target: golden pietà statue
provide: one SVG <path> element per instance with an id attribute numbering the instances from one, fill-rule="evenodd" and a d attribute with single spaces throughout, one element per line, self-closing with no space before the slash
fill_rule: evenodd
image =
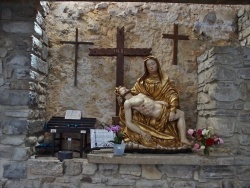
<path id="1" fill-rule="evenodd" d="M 119 112 L 120 122 L 124 136 L 124 142 L 128 144 L 128 147 L 148 148 L 159 149 L 180 149 L 190 145 L 190 143 L 186 137 L 186 128 L 184 112 L 178 109 L 179 105 L 179 100 L 178 93 L 166 74 L 163 74 L 158 59 L 152 56 L 148 56 L 144 61 L 144 65 L 145 73 L 136 82 L 133 88 L 130 90 L 124 87 L 120 87 L 116 88 L 117 99 L 120 105 L 120 114 Z"/>

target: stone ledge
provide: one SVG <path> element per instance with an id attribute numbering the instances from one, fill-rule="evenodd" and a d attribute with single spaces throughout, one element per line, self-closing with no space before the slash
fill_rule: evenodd
<path id="1" fill-rule="evenodd" d="M 155 165 L 159 164 L 170 165 L 183 165 L 206 166 L 215 166 L 219 165 L 224 166 L 239 165 L 237 166 L 244 165 L 250 165 L 250 156 L 207 156 L 203 156 L 195 154 L 133 154 L 127 153 L 122 156 L 114 156 L 113 153 L 106 153 L 102 152 L 104 153 L 91 153 L 87 155 L 88 162 L 91 163 L 114 164 L 150 164 Z"/>

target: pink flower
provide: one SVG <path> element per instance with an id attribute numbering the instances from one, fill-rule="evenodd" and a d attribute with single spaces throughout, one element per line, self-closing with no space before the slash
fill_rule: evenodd
<path id="1" fill-rule="evenodd" d="M 193 148 L 197 150 L 201 147 L 200 146 L 198 143 L 195 143 Z"/>
<path id="2" fill-rule="evenodd" d="M 202 129 L 199 129 L 197 132 L 198 135 L 202 135 Z"/>
<path id="3" fill-rule="evenodd" d="M 219 139 L 219 144 L 223 144 L 224 142 L 224 140 L 220 138 Z"/>
<path id="4" fill-rule="evenodd" d="M 193 135 L 194 131 L 193 129 L 189 129 L 187 133 L 192 136 Z"/>

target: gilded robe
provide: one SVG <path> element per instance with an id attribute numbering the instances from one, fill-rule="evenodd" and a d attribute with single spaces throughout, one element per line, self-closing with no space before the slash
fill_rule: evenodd
<path id="1" fill-rule="evenodd" d="M 136 95 L 142 93 L 146 95 L 156 101 L 164 101 L 169 104 L 168 108 L 166 105 L 162 105 L 162 109 L 159 118 L 146 117 L 134 110 L 132 115 L 133 117 L 132 122 L 138 126 L 144 131 L 150 132 L 152 139 L 148 142 L 143 139 L 140 135 L 129 130 L 126 126 L 123 126 L 123 131 L 125 135 L 124 142 L 131 142 L 135 143 L 140 144 L 146 147 L 155 148 L 159 145 L 166 148 L 176 148 L 182 146 L 182 144 L 179 140 L 179 136 L 178 131 L 176 124 L 178 122 L 174 121 L 170 122 L 169 117 L 170 111 L 175 112 L 179 104 L 178 94 L 174 86 L 170 81 L 167 76 L 164 76 L 162 80 L 160 80 L 157 74 L 151 75 L 143 81 L 139 81 L 139 78 L 131 91 L 133 95 Z M 119 116 L 121 121 L 123 125 L 125 125 L 125 117 L 123 109 L 121 108 Z"/>

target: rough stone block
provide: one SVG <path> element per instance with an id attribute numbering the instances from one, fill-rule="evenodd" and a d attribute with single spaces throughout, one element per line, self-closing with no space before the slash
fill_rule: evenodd
<path id="1" fill-rule="evenodd" d="M 0 75 L 4 74 L 3 73 L 3 62 L 1 58 L 0 60 Z"/>
<path id="2" fill-rule="evenodd" d="M 199 103 L 197 107 L 198 110 L 208 110 L 215 109 L 213 110 L 220 109 L 233 109 L 234 105 L 234 103 L 223 102 L 211 101 L 208 103 Z M 235 116 L 238 114 L 233 112 L 227 112 L 226 110 L 224 111 L 228 113 L 226 113 L 225 114 L 223 110 L 218 110 L 218 113 L 216 112 L 210 114 L 212 114 L 217 115 L 215 114 L 220 115 L 218 114 L 223 115 L 222 114 L 228 115 L 226 114 Z M 198 96 L 198 99 L 199 100 L 202 100 L 200 99 L 199 98 Z"/>
<path id="3" fill-rule="evenodd" d="M 246 67 L 249 67 L 250 65 L 250 60 L 246 60 L 248 61 L 243 61 L 243 65 Z"/>
<path id="4" fill-rule="evenodd" d="M 205 52 L 200 56 L 197 58 L 197 62 L 200 63 L 205 62 L 203 61 L 207 60 L 208 56 L 208 51 Z"/>
<path id="5" fill-rule="evenodd" d="M 234 134 L 236 123 L 234 119 L 235 118 L 223 117 L 218 118 L 216 117 L 211 117 L 207 120 L 207 124 L 211 127 L 212 127 L 214 133 L 220 136 L 226 137 L 230 137 Z"/>
<path id="6" fill-rule="evenodd" d="M 28 162 L 28 168 L 29 173 L 33 175 L 39 175 L 54 176 L 58 177 L 63 176 L 63 162 L 62 164 L 59 160 L 55 160 L 37 159 L 29 159 Z"/>
<path id="7" fill-rule="evenodd" d="M 247 124 L 243 126 L 242 127 L 242 133 L 250 135 L 250 123 L 249 125 Z"/>
<path id="8" fill-rule="evenodd" d="M 198 66 L 198 71 L 196 72 L 201 73 L 204 69 L 204 63 L 200 63 Z"/>
<path id="9" fill-rule="evenodd" d="M 14 90 L 3 90 L 1 87 L 0 92 L 0 93 L 2 97 L 0 99 L 0 104 L 7 105 L 13 105 L 11 106 L 20 105 L 28 105 L 29 100 L 28 99 L 28 91 L 22 90 L 12 91 Z"/>
<path id="10" fill-rule="evenodd" d="M 242 46 L 246 46 L 247 42 L 247 39 L 244 39 L 240 41 L 240 45 Z"/>
<path id="11" fill-rule="evenodd" d="M 214 64 L 219 65 L 234 66 L 243 66 L 243 63 L 240 57 L 241 57 L 240 54 L 235 55 L 233 54 L 227 53 L 229 54 L 216 54 L 215 57 Z"/>
<path id="12" fill-rule="evenodd" d="M 22 118 L 27 118 L 29 114 L 29 110 L 27 109 L 15 109 L 11 110 L 5 110 L 5 116 L 10 117 L 14 117 L 19 118 L 24 117 Z"/>
<path id="13" fill-rule="evenodd" d="M 97 165 L 93 163 L 88 163 L 88 161 L 84 159 L 82 166 L 82 174 L 87 175 L 94 175 L 97 170 Z"/>
<path id="14" fill-rule="evenodd" d="M 249 156 L 237 155 L 235 157 L 235 165 L 241 166 L 245 165 L 246 166 L 250 166 L 250 163 Z"/>
<path id="15" fill-rule="evenodd" d="M 250 182 L 241 182 L 241 183 L 240 187 L 245 188 L 249 188 L 250 186 Z"/>
<path id="16" fill-rule="evenodd" d="M 7 182 L 3 185 L 6 187 L 11 188 L 38 188 L 43 187 L 43 186 L 40 181 L 36 179 L 36 180 L 20 179 L 16 181 L 11 180 L 5 181 Z"/>
<path id="17" fill-rule="evenodd" d="M 249 146 L 241 146 L 239 147 L 238 145 L 238 154 L 246 156 L 250 156 L 250 150 Z"/>
<path id="18" fill-rule="evenodd" d="M 45 122 L 45 120 L 28 120 L 27 130 L 29 134 L 32 134 L 41 132 L 43 130 Z"/>
<path id="19" fill-rule="evenodd" d="M 42 84 L 46 85 L 49 83 L 47 81 L 48 79 L 46 75 L 42 75 L 32 70 L 31 69 L 30 74 L 31 79 L 33 79 L 38 82 L 42 83 Z"/>
<path id="20" fill-rule="evenodd" d="M 226 109 L 219 109 L 215 111 L 213 111 L 209 114 L 212 116 L 217 116 L 218 117 L 219 116 L 232 117 L 236 118 L 238 114 L 238 112 L 236 111 L 230 111 Z"/>
<path id="21" fill-rule="evenodd" d="M 81 174 L 82 170 L 82 163 L 80 161 L 64 160 L 64 164 L 65 170 L 64 168 L 65 175 L 74 176 Z"/>
<path id="22" fill-rule="evenodd" d="M 36 55 L 41 56 L 43 46 L 41 41 L 34 36 L 32 36 L 32 50 Z"/>
<path id="23" fill-rule="evenodd" d="M 129 175 L 138 177 L 141 176 L 141 167 L 138 165 L 120 165 L 119 172 L 119 174 L 124 175 Z"/>
<path id="24" fill-rule="evenodd" d="M 19 21 L 15 21 L 15 22 L 4 23 L 3 25 L 3 29 L 5 32 L 12 33 L 24 33 L 24 34 L 28 33 L 32 33 L 34 30 L 34 23 L 32 22 Z"/>
<path id="25" fill-rule="evenodd" d="M 108 179 L 108 180 L 105 184 L 109 186 L 121 186 L 119 187 L 126 186 L 133 186 L 135 184 L 135 180 L 127 179 L 110 178 L 108 178 Z"/>
<path id="26" fill-rule="evenodd" d="M 244 104 L 244 108 L 242 109 L 249 111 L 250 111 L 250 102 L 246 101 Z"/>
<path id="27" fill-rule="evenodd" d="M 204 70 L 208 69 L 214 66 L 215 64 L 215 57 L 211 57 L 209 58 L 203 62 L 204 64 Z"/>
<path id="28" fill-rule="evenodd" d="M 233 166 L 202 166 L 200 172 L 200 178 L 203 179 L 210 179 L 227 178 L 234 178 L 236 174 L 235 175 L 235 170 Z"/>
<path id="29" fill-rule="evenodd" d="M 248 166 L 244 167 L 242 167 L 238 168 L 237 173 L 238 179 L 241 181 L 249 181 L 250 173 L 250 167 Z"/>
<path id="30" fill-rule="evenodd" d="M 240 112 L 238 116 L 238 120 L 241 122 L 249 122 L 250 120 L 250 114 L 246 112 Z"/>
<path id="31" fill-rule="evenodd" d="M 198 84 L 201 85 L 205 84 L 206 82 L 206 72 L 202 72 L 198 74 Z"/>
<path id="32" fill-rule="evenodd" d="M 161 178 L 163 175 L 163 173 L 157 169 L 155 165 L 142 165 L 142 178 L 147 179 L 156 180 L 161 179 Z"/>
<path id="33" fill-rule="evenodd" d="M 13 152 L 13 150 L 14 148 L 10 146 L 0 146 L 0 157 L 3 158 L 8 158 L 8 159 L 12 158 Z"/>
<path id="34" fill-rule="evenodd" d="M 41 116 L 38 114 L 42 113 L 40 112 L 44 110 L 38 109 L 30 109 L 29 112 L 28 119 L 37 119 Z"/>
<path id="35" fill-rule="evenodd" d="M 153 187 L 162 188 L 167 188 L 169 187 L 168 184 L 167 180 L 148 180 L 140 179 L 142 180 L 137 180 L 136 183 L 136 188 L 155 188 Z"/>
<path id="36" fill-rule="evenodd" d="M 30 67 L 28 66 L 23 67 L 14 69 L 14 73 L 13 73 L 16 77 L 18 80 L 23 79 L 29 79 L 29 75 Z"/>
<path id="37" fill-rule="evenodd" d="M 44 19 L 41 13 L 38 11 L 36 15 L 36 21 L 42 29 L 43 27 L 44 29 L 45 22 L 44 24 Z"/>
<path id="38" fill-rule="evenodd" d="M 46 103 L 46 96 L 44 95 L 39 95 L 38 99 L 39 103 Z"/>
<path id="39" fill-rule="evenodd" d="M 34 34 L 37 38 L 41 38 L 43 34 L 43 31 L 39 25 L 35 22 L 33 24 L 35 33 Z"/>
<path id="40" fill-rule="evenodd" d="M 42 60 L 36 56 L 32 54 L 31 55 L 31 66 L 35 69 L 36 69 L 41 72 L 47 75 L 48 73 L 48 63 Z"/>
<path id="41" fill-rule="evenodd" d="M 12 16 L 13 20 L 23 20 L 28 21 L 26 20 L 32 21 L 34 20 L 34 16 L 36 11 L 35 12 L 35 8 L 31 6 L 14 6 L 13 9 L 13 14 Z"/>
<path id="42" fill-rule="evenodd" d="M 42 51 L 42 59 L 45 60 L 47 59 L 49 51 L 48 52 L 48 47 L 44 45 L 43 44 Z"/>
<path id="43" fill-rule="evenodd" d="M 3 135 L 2 135 L 0 139 L 0 143 L 6 145 L 15 146 L 19 146 L 23 144 L 25 139 L 25 136 L 15 136 L 7 135 L 9 136 Z"/>
<path id="44" fill-rule="evenodd" d="M 49 4 L 47 1 L 42 1 L 40 2 L 42 9 L 40 11 L 43 16 L 47 16 L 45 15 L 49 14 L 50 11 Z"/>
<path id="45" fill-rule="evenodd" d="M 209 94 L 212 100 L 213 99 L 214 99 L 218 101 L 224 101 L 231 102 L 242 99 L 243 100 L 245 99 L 246 95 L 246 88 L 244 88 L 244 84 L 242 84 L 240 85 L 235 82 L 229 82 L 231 81 L 225 82 L 225 81 L 223 82 L 219 82 L 216 84 L 212 85 L 209 89 Z"/>
<path id="46" fill-rule="evenodd" d="M 218 66 L 208 70 L 206 75 L 207 77 L 207 82 L 218 81 L 231 81 L 235 80 L 237 76 L 236 75 L 235 71 L 227 68 L 225 67 Z"/>
<path id="47" fill-rule="evenodd" d="M 30 86 L 28 85 L 30 85 L 28 81 L 24 80 L 20 81 L 14 81 L 10 82 L 10 90 L 29 90 Z M 29 76 L 29 71 L 28 74 Z"/>
<path id="48" fill-rule="evenodd" d="M 101 173 L 102 174 L 108 176 L 114 174 L 116 174 L 118 171 L 118 165 L 114 164 L 100 164 L 99 166 L 99 170 Z M 84 170 L 84 165 L 83 167 L 83 172 Z"/>
<path id="49" fill-rule="evenodd" d="M 0 48 L 0 57 L 2 58 L 6 56 L 7 54 L 7 49 L 5 48 Z"/>
<path id="50" fill-rule="evenodd" d="M 247 28 L 243 30 L 242 30 L 241 34 L 242 32 L 242 37 L 245 38 L 250 35 L 250 27 Z"/>
<path id="51" fill-rule="evenodd" d="M 29 148 L 25 148 L 19 147 L 21 148 L 15 148 L 13 152 L 12 160 L 17 161 L 25 161 L 29 158 L 30 154 L 29 152 Z"/>
<path id="52" fill-rule="evenodd" d="M 167 177 L 175 178 L 190 179 L 191 179 L 194 173 L 194 167 L 192 166 L 176 166 L 162 165 L 164 166 L 160 166 L 159 168 L 163 173 L 167 175 Z"/>
<path id="53" fill-rule="evenodd" d="M 27 120 L 23 120 L 13 119 L 11 120 L 7 120 L 3 121 L 2 126 L 2 132 L 3 134 L 12 135 L 16 135 L 27 134 Z"/>
<path id="54" fill-rule="evenodd" d="M 179 181 L 173 180 L 172 182 L 171 180 L 170 186 L 174 188 L 188 188 L 186 187 L 191 188 L 195 188 L 196 186 L 195 187 L 195 182 L 193 181 Z"/>
<path id="55" fill-rule="evenodd" d="M 238 101 L 234 103 L 234 107 L 232 108 L 239 110 L 243 109 L 244 105 L 245 104 L 241 101 Z"/>
<path id="56" fill-rule="evenodd" d="M 242 9 L 241 7 L 237 13 L 237 16 L 240 18 L 241 17 L 245 14 L 245 10 L 242 6 Z"/>
<path id="57" fill-rule="evenodd" d="M 47 35 L 44 31 L 43 34 L 42 39 L 44 43 L 48 46 L 49 42 L 49 40 Z"/>
<path id="58" fill-rule="evenodd" d="M 212 48 L 210 52 L 210 53 L 214 55 L 215 54 L 219 54 L 220 57 L 220 54 L 230 54 L 230 55 L 239 57 L 240 55 L 240 49 L 238 47 L 230 46 L 216 46 Z"/>
<path id="59" fill-rule="evenodd" d="M 244 61 L 250 61 L 250 48 L 246 47 L 245 47 L 243 48 L 242 49 L 242 56 Z M 250 26 L 249 29 L 250 31 Z"/>
<path id="60" fill-rule="evenodd" d="M 12 163 L 4 165 L 4 172 L 3 177 L 7 178 L 14 179 L 26 178 L 27 176 L 27 166 L 25 162 L 12 162 Z"/>
<path id="61" fill-rule="evenodd" d="M 3 65 L 7 68 L 6 69 L 7 74 L 6 75 L 5 74 L 6 78 L 11 78 L 12 74 L 13 73 L 15 69 L 19 68 L 23 68 L 25 67 L 29 68 L 30 64 L 30 57 L 26 54 L 12 53 L 14 54 L 12 54 L 5 59 L 7 60 L 5 60 Z"/>
<path id="62" fill-rule="evenodd" d="M 218 182 L 208 182 L 204 183 L 200 182 L 201 183 L 197 183 L 195 187 L 198 188 L 221 188 L 221 185 L 220 184 L 222 183 Z"/>
<path id="63" fill-rule="evenodd" d="M 35 92 L 30 91 L 29 94 L 29 105 L 32 106 L 37 106 L 38 104 L 38 94 Z"/>
<path id="64" fill-rule="evenodd" d="M 12 11 L 8 8 L 3 8 L 1 14 L 1 18 L 4 20 L 11 20 L 12 16 Z"/>

